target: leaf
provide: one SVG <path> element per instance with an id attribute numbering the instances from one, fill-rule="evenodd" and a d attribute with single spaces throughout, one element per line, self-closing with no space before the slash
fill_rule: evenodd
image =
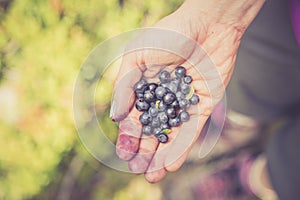
<path id="1" fill-rule="evenodd" d="M 156 109 L 158 109 L 158 108 L 160 101 L 161 100 L 157 100 L 155 104 Z"/>
<path id="2" fill-rule="evenodd" d="M 171 129 L 165 129 L 160 132 L 163 133 L 167 134 L 171 133 Z"/>
<path id="3" fill-rule="evenodd" d="M 187 101 L 188 100 L 193 96 L 194 92 L 194 88 L 192 85 L 189 92 L 186 96 Z"/>

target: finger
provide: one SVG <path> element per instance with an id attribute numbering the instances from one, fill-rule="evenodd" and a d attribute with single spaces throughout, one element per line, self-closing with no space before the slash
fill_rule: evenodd
<path id="1" fill-rule="evenodd" d="M 136 109 L 132 109 L 130 113 L 125 119 L 120 122 L 119 127 L 119 133 L 116 145 L 116 152 L 120 159 L 125 160 L 129 160 L 133 158 L 138 151 L 139 146 L 140 142 L 141 132 L 141 125 L 139 122 L 138 117 L 139 119 L 139 114 Z"/>
<path id="2" fill-rule="evenodd" d="M 193 140 L 193 138 L 186 137 L 186 145 L 178 145 L 181 149 L 178 151 L 173 151 L 172 148 L 174 144 L 173 140 L 177 137 L 179 131 L 179 127 L 173 127 L 170 135 L 169 133 L 169 142 L 164 144 L 162 142 L 159 146 L 154 156 L 153 157 L 145 175 L 145 178 L 150 182 L 156 182 L 162 179 L 166 175 L 167 171 L 165 168 L 165 161 L 169 154 L 174 154 L 176 155 L 180 153 L 180 151 L 183 152 L 185 148 L 188 148 Z M 188 124 L 184 123 L 183 126 L 187 126 L 189 128 L 193 130 L 189 136 L 193 133 L 197 133 L 197 126 L 199 124 L 198 121 L 194 122 L 196 120 L 192 118 L 198 118 L 200 112 L 207 117 L 206 118 L 210 115 L 212 106 L 210 105 L 209 101 L 204 101 L 200 103 L 202 104 L 199 111 L 198 106 L 191 106 L 189 111 L 192 116 Z M 209 100 L 209 93 L 204 81 L 198 78 L 197 82 L 193 83 L 196 93 L 199 94 L 201 88 L 201 98 Z M 188 74 L 195 74 L 199 72 L 194 70 L 193 72 Z M 188 62 L 181 65 L 188 67 Z M 197 138 L 199 133 L 194 137 Z M 194 124 L 195 128 L 190 124 Z"/>
<path id="3" fill-rule="evenodd" d="M 173 127 L 172 130 L 173 131 L 169 134 L 168 135 L 169 139 L 167 143 L 160 143 L 155 153 L 145 174 L 145 177 L 148 182 L 152 183 L 160 181 L 163 177 L 164 178 L 167 173 L 167 171 L 164 166 L 164 163 L 166 158 L 168 154 L 173 141 L 179 131 L 179 128 L 177 127 Z"/>
<path id="4" fill-rule="evenodd" d="M 186 137 L 186 141 L 182 142 L 186 144 L 179 147 L 184 148 L 179 151 L 174 151 L 173 147 L 175 142 L 176 141 L 179 134 L 184 134 L 180 133 L 181 127 L 174 127 L 173 126 L 172 131 L 169 135 L 169 139 L 167 143 L 160 143 L 158 148 L 154 156 L 153 157 L 145 175 L 145 178 L 150 182 L 156 182 L 160 180 L 166 175 L 167 171 L 165 167 L 165 162 L 168 157 L 172 156 L 172 154 L 176 154 L 174 155 L 180 154 L 180 151 L 185 152 L 184 151 L 184 149 L 189 147 L 190 143 L 192 140 L 190 138 Z M 198 124 L 198 121 L 194 122 L 194 118 L 198 118 L 198 114 L 197 110 L 198 106 L 192 106 L 190 107 L 191 119 L 187 122 L 184 123 L 180 126 L 186 126 L 192 129 Z M 190 135 L 194 132 L 196 132 L 197 131 L 193 130 Z M 187 133 L 184 133 L 185 134 L 187 135 Z"/>
<path id="5" fill-rule="evenodd" d="M 139 67 L 138 68 L 135 62 L 135 58 L 133 54 L 129 54 L 124 56 L 122 62 L 116 81 L 115 80 L 114 92 L 111 109 L 110 114 L 110 118 L 114 121 L 121 121 L 127 116 L 131 109 L 134 102 L 135 97 L 134 94 L 134 90 L 133 90 L 135 83 L 139 81 L 142 75 L 142 73 Z"/>
<path id="6" fill-rule="evenodd" d="M 152 171 L 152 169 L 151 170 L 150 172 L 146 172 L 145 174 L 145 178 L 148 182 L 153 183 L 155 183 L 161 180 L 166 176 L 167 172 L 167 170 L 163 167 L 159 169 L 158 170 Z M 155 163 L 157 162 L 152 162 L 152 160 L 149 166 L 149 168 L 153 168 L 152 167 L 152 165 L 155 169 L 156 168 Z"/>
<path id="7" fill-rule="evenodd" d="M 137 173 L 138 174 L 146 172 L 147 169 L 156 150 L 158 145 L 158 140 L 153 135 L 151 136 L 146 136 L 142 138 L 141 139 L 139 148 L 138 152 L 135 157 L 131 160 L 130 160 L 128 164 L 129 168 L 133 173 Z"/>
<path id="8" fill-rule="evenodd" d="M 192 148 L 193 145 L 196 141 L 208 117 L 208 115 L 203 115 L 201 114 L 203 109 L 199 104 L 198 106 L 194 106 L 191 110 L 191 116 L 188 122 L 183 123 L 180 128 L 179 133 L 177 134 L 169 151 L 170 152 L 166 158 L 164 164 L 167 171 L 175 171 L 179 169 L 182 165 L 183 164 Z"/>

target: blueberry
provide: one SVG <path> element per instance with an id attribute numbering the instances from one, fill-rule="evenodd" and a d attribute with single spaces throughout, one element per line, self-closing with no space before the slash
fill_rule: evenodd
<path id="1" fill-rule="evenodd" d="M 170 106 L 174 108 L 174 109 L 178 109 L 179 108 L 179 104 L 177 100 L 175 100 Z"/>
<path id="2" fill-rule="evenodd" d="M 168 105 L 169 105 L 175 101 L 176 99 L 176 98 L 175 94 L 170 92 L 171 93 L 167 93 L 163 98 L 164 103 Z"/>
<path id="3" fill-rule="evenodd" d="M 139 90 L 143 88 L 143 87 L 147 85 L 147 83 L 146 79 L 142 78 L 143 79 L 139 79 L 141 80 L 137 82 L 134 86 L 134 90 Z"/>
<path id="4" fill-rule="evenodd" d="M 148 83 L 147 89 L 151 91 L 155 91 L 155 89 L 159 86 L 155 83 L 150 83 L 149 85 Z"/>
<path id="5" fill-rule="evenodd" d="M 148 136 L 152 134 L 153 134 L 153 130 L 151 126 L 143 126 L 142 129 L 142 133 Z"/>
<path id="6" fill-rule="evenodd" d="M 147 125 L 151 122 L 152 118 L 147 112 L 144 112 L 144 113 L 140 115 L 139 120 L 143 125 Z"/>
<path id="7" fill-rule="evenodd" d="M 135 95 L 136 93 L 137 98 L 143 98 L 144 92 L 147 90 L 148 86 L 147 84 L 146 84 L 141 87 L 143 88 L 137 89 L 135 91 Z"/>
<path id="8" fill-rule="evenodd" d="M 180 66 L 179 66 L 175 69 L 175 73 L 176 77 L 181 78 L 185 76 L 186 74 L 186 69 L 184 67 Z"/>
<path id="9" fill-rule="evenodd" d="M 189 108 L 190 104 L 190 102 L 186 99 L 182 99 L 180 100 L 179 101 L 179 107 L 184 110 L 188 108 Z"/>
<path id="10" fill-rule="evenodd" d="M 160 72 L 159 75 L 159 79 L 161 83 L 165 83 L 169 82 L 171 77 L 169 72 L 164 70 Z"/>
<path id="11" fill-rule="evenodd" d="M 164 112 L 159 112 L 157 116 L 161 124 L 167 123 L 168 121 L 168 117 L 166 113 Z"/>
<path id="12" fill-rule="evenodd" d="M 176 96 L 178 100 L 180 99 L 184 99 L 185 97 L 185 96 L 181 91 L 177 91 L 179 92 L 176 92 Z"/>
<path id="13" fill-rule="evenodd" d="M 154 107 L 150 107 L 149 112 L 150 116 L 154 117 L 157 116 L 158 112 L 158 109 Z"/>
<path id="14" fill-rule="evenodd" d="M 135 91 L 137 92 L 135 93 L 137 98 L 143 98 L 144 96 L 144 92 L 142 91 L 137 91 L 139 92 Z"/>
<path id="15" fill-rule="evenodd" d="M 180 85 L 181 92 L 186 95 L 187 94 L 189 93 L 191 88 L 190 87 L 188 84 L 184 83 Z"/>
<path id="16" fill-rule="evenodd" d="M 173 79 L 168 85 L 168 87 L 170 90 L 171 91 L 174 93 L 176 93 L 178 91 L 180 83 L 181 83 L 181 80 L 177 78 Z"/>
<path id="17" fill-rule="evenodd" d="M 181 122 L 185 122 L 189 120 L 190 116 L 188 112 L 184 111 L 183 110 L 180 114 L 179 112 L 179 118 Z"/>
<path id="18" fill-rule="evenodd" d="M 144 93 L 144 100 L 149 103 L 155 101 L 156 97 L 155 99 L 155 92 L 150 90 L 146 90 Z"/>
<path id="19" fill-rule="evenodd" d="M 180 125 L 180 121 L 179 118 L 175 117 L 177 118 L 170 118 L 168 122 L 169 126 L 171 127 L 175 127 Z"/>
<path id="20" fill-rule="evenodd" d="M 174 107 L 168 107 L 165 112 L 166 112 L 166 114 L 169 118 L 173 118 L 176 117 L 176 111 Z"/>
<path id="21" fill-rule="evenodd" d="M 169 139 L 167 135 L 163 133 L 160 133 L 154 136 L 158 137 L 157 138 L 159 142 L 164 143 L 168 142 L 168 138 Z"/>
<path id="22" fill-rule="evenodd" d="M 165 110 L 167 107 L 167 105 L 162 101 L 160 101 L 158 105 L 158 110 L 161 111 L 165 111 Z"/>
<path id="23" fill-rule="evenodd" d="M 160 126 L 160 121 L 157 117 L 153 117 L 155 118 L 152 118 L 151 126 L 154 128 L 156 128 Z"/>
<path id="24" fill-rule="evenodd" d="M 178 87 L 181 82 L 181 78 L 175 77 L 171 82 L 178 85 Z"/>
<path id="25" fill-rule="evenodd" d="M 144 100 L 143 98 L 139 98 L 136 102 L 136 104 L 135 105 L 137 110 L 142 111 L 147 111 L 149 109 L 150 105 L 145 101 Z"/>
<path id="26" fill-rule="evenodd" d="M 168 123 L 163 123 L 165 124 L 161 124 L 160 127 L 162 130 L 166 129 L 170 129 L 170 127 Z"/>
<path id="27" fill-rule="evenodd" d="M 155 90 L 155 92 L 156 98 L 161 99 L 163 98 L 167 91 L 164 87 L 160 86 L 158 86 Z"/>
<path id="28" fill-rule="evenodd" d="M 199 103 L 199 96 L 195 94 L 193 94 L 193 96 L 189 99 L 191 100 L 189 100 L 192 105 L 195 105 Z"/>
<path id="29" fill-rule="evenodd" d="M 153 129 L 153 134 L 155 135 L 159 134 L 162 130 L 160 127 L 157 127 Z"/>
<path id="30" fill-rule="evenodd" d="M 183 78 L 184 83 L 189 84 L 193 81 L 192 77 L 188 75 Z"/>
<path id="31" fill-rule="evenodd" d="M 150 107 L 155 108 L 156 108 L 156 101 L 150 103 Z"/>
<path id="32" fill-rule="evenodd" d="M 165 70 L 159 73 L 160 84 L 152 83 L 147 83 L 146 79 L 142 78 L 139 82 L 134 85 L 135 93 L 138 99 L 135 103 L 136 109 L 143 112 L 139 118 L 141 124 L 143 125 L 142 130 L 142 134 L 149 135 L 155 134 L 159 141 L 164 143 L 168 141 L 168 136 L 165 134 L 170 132 L 172 127 L 177 127 L 183 122 L 188 121 L 190 117 L 188 112 L 186 110 L 189 108 L 190 104 L 197 104 L 199 101 L 199 97 L 195 94 L 191 94 L 191 87 L 189 84 L 193 81 L 192 77 L 186 74 L 186 69 L 179 65 L 175 70 L 175 78 L 172 78 L 170 73 Z M 189 100 L 185 99 L 187 94 L 189 94 L 188 96 Z"/>
<path id="33" fill-rule="evenodd" d="M 171 82 L 168 86 L 168 88 L 169 88 L 171 92 L 176 93 L 178 89 L 178 85 L 175 83 Z"/>

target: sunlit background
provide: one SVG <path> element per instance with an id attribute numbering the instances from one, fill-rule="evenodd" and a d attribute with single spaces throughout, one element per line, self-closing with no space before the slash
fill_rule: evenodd
<path id="1" fill-rule="evenodd" d="M 81 64 L 93 48 L 102 41 L 126 31 L 139 27 L 150 26 L 162 17 L 175 10 L 180 4 L 181 0 L 156 1 L 148 0 L 143 1 L 137 0 L 87 0 L 83 1 L 69 0 L 0 0 L 0 129 L 0 199 L 162 199 L 161 187 L 157 185 L 149 185 L 142 177 L 118 172 L 102 165 L 88 154 L 78 139 L 74 125 L 72 113 L 72 95 L 74 83 Z M 111 91 L 108 90 L 102 94 L 110 98 Z"/>
<path id="2" fill-rule="evenodd" d="M 146 200 L 175 199 L 197 199 L 198 193 L 194 190 L 198 180 L 206 173 L 215 168 L 208 162 L 203 162 L 196 156 L 192 157 L 198 153 L 192 151 L 192 155 L 179 172 L 169 174 L 164 180 L 157 184 L 150 184 L 140 175 L 135 175 L 114 170 L 100 163 L 89 154 L 79 139 L 74 124 L 72 108 L 72 98 L 75 81 L 81 65 L 94 47 L 103 41 L 124 32 L 136 28 L 150 26 L 179 7 L 183 0 L 166 0 L 162 1 L 142 0 L 0 0 L 0 199 L 14 200 L 23 199 L 79 200 L 83 199 Z M 114 142 L 117 134 L 117 126 L 108 119 L 108 109 L 112 92 L 112 83 L 116 72 L 108 70 L 102 79 L 96 94 L 96 110 L 104 130 L 109 138 Z"/>

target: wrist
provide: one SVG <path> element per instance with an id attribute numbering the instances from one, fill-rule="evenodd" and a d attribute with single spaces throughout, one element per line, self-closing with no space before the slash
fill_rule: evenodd
<path id="1" fill-rule="evenodd" d="M 231 25 L 244 31 L 250 24 L 258 13 L 265 1 L 266 0 L 208 0 L 210 1 L 204 0 L 186 0 L 179 9 L 180 10 L 187 13 L 192 14 L 195 20 L 200 20 L 206 24 L 212 24 L 219 23 L 224 24 Z"/>

